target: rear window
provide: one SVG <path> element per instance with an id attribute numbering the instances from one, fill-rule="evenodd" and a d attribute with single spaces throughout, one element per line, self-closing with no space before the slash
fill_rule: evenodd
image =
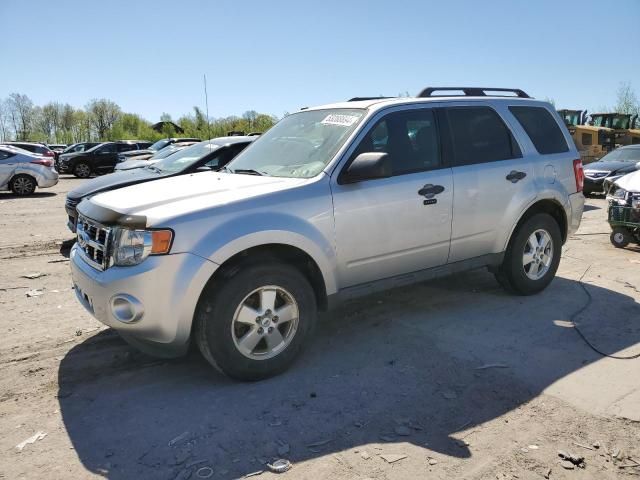
<path id="1" fill-rule="evenodd" d="M 453 143 L 455 166 L 469 165 L 518 158 L 522 156 L 520 150 L 511 133 L 500 117 L 491 107 L 455 107 L 447 109 L 447 115 Z"/>
<path id="2" fill-rule="evenodd" d="M 539 154 L 550 154 L 568 152 L 569 148 L 562 132 L 557 123 L 549 111 L 542 107 L 520 106 L 513 106 L 508 108 L 516 118 L 532 141 Z"/>

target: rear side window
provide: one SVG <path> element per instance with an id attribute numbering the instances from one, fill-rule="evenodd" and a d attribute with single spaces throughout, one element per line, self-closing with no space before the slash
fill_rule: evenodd
<path id="1" fill-rule="evenodd" d="M 11 157 L 15 155 L 15 154 L 2 150 L 0 150 L 0 160 L 3 160 Z"/>
<path id="2" fill-rule="evenodd" d="M 557 123 L 549 111 L 542 107 L 520 106 L 513 106 L 508 108 L 516 118 L 532 141 L 539 154 L 550 154 L 568 152 L 569 148 L 562 132 Z"/>
<path id="3" fill-rule="evenodd" d="M 522 157 L 521 152 L 511 132 L 497 113 L 491 107 L 455 107 L 446 110 L 453 147 L 455 166 L 470 165 L 512 159 Z"/>
<path id="4" fill-rule="evenodd" d="M 137 150 L 138 148 L 136 144 L 117 144 L 117 148 L 118 152 L 125 152 L 133 150 Z"/>

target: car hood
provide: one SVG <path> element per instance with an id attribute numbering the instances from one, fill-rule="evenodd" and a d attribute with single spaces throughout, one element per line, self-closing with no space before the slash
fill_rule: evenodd
<path id="1" fill-rule="evenodd" d="M 628 168 L 632 170 L 635 168 L 635 162 L 608 161 L 595 161 L 597 162 L 590 163 L 584 166 L 585 173 L 590 170 L 603 171 L 609 171 L 614 172 L 618 170 Z"/>
<path id="2" fill-rule="evenodd" d="M 90 201 L 95 205 L 126 215 L 145 216 L 147 220 L 147 226 L 153 226 L 158 222 L 214 207 L 218 207 L 296 187 L 308 183 L 310 179 L 302 179 L 210 172 L 203 172 L 176 176 L 103 193 L 92 197 Z"/>
<path id="3" fill-rule="evenodd" d="M 136 170 L 117 172 L 101 176 L 85 181 L 67 194 L 67 197 L 74 200 L 79 200 L 87 196 L 101 192 L 118 188 L 125 186 L 156 179 L 166 176 L 147 169 L 136 169 Z"/>
<path id="4" fill-rule="evenodd" d="M 142 149 L 140 150 L 133 150 L 125 152 L 119 153 L 120 156 L 127 157 L 134 157 L 139 155 L 152 154 L 156 152 L 146 149 Z"/>
<path id="5" fill-rule="evenodd" d="M 622 188 L 627 191 L 636 193 L 640 193 L 640 170 L 632 173 L 625 175 L 614 182 L 618 187 Z"/>
<path id="6" fill-rule="evenodd" d="M 128 160 L 120 163 L 116 165 L 115 169 L 118 171 L 125 170 L 137 169 L 145 167 L 152 165 L 158 161 L 156 160 L 151 161 L 149 160 L 143 160 L 131 159 L 133 160 Z"/>

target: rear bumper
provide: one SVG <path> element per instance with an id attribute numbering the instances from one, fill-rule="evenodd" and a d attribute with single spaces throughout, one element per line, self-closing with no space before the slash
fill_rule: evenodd
<path id="1" fill-rule="evenodd" d="M 568 196 L 569 200 L 570 212 L 567 212 L 567 237 L 577 231 L 580 225 L 582 216 L 584 209 L 584 205 L 585 199 L 583 193 L 579 192 Z"/>
<path id="2" fill-rule="evenodd" d="M 119 331 L 125 339 L 141 350 L 157 356 L 170 357 L 185 353 L 189 344 L 192 323 L 197 303 L 204 287 L 219 265 L 199 256 L 187 253 L 150 257 L 140 264 L 132 267 L 112 267 L 102 271 L 95 270 L 83 260 L 81 251 L 74 245 L 71 251 L 71 273 L 78 301 L 99 321 Z"/>
<path id="3" fill-rule="evenodd" d="M 53 168 L 45 168 L 39 169 L 33 173 L 36 180 L 37 184 L 39 188 L 46 188 L 54 186 L 58 183 L 59 177 L 58 172 Z"/>

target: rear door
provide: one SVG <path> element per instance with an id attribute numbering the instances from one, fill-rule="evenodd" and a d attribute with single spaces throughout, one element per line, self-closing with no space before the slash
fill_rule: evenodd
<path id="1" fill-rule="evenodd" d="M 449 263 L 504 251 L 504 234 L 509 232 L 525 206 L 535 198 L 536 193 L 531 158 L 523 156 L 521 148 L 506 120 L 509 116 L 508 111 L 498 105 L 475 103 L 444 108 L 441 114 L 447 137 L 447 150 L 453 165 L 453 182 L 455 186 L 451 243 Z"/>
<path id="2" fill-rule="evenodd" d="M 357 155 L 367 152 L 385 152 L 390 155 L 393 166 L 393 177 L 368 180 L 350 184 L 341 184 L 338 176 L 332 180 L 332 185 L 339 280 L 341 287 L 347 287 L 434 267 L 447 263 L 451 230 L 453 187 L 451 168 L 444 164 L 440 152 L 437 124 L 433 108 L 404 109 L 382 115 L 372 123 L 341 170 L 344 171 Z"/>

